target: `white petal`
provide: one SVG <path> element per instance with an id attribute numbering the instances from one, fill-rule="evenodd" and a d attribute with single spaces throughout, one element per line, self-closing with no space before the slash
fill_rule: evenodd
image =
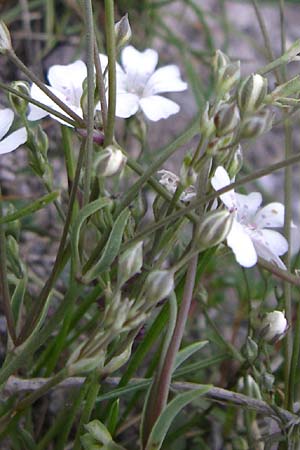
<path id="1" fill-rule="evenodd" d="M 285 237 L 278 232 L 273 230 L 264 229 L 257 232 L 258 237 L 253 238 L 253 241 L 259 255 L 259 250 L 260 246 L 267 248 L 271 252 L 276 255 L 280 256 L 286 253 L 288 249 L 288 243 Z"/>
<path id="2" fill-rule="evenodd" d="M 284 205 L 278 202 L 274 202 L 267 205 L 258 211 L 255 217 L 255 222 L 260 228 L 275 227 L 283 227 L 284 223 Z"/>
<path id="3" fill-rule="evenodd" d="M 229 176 L 226 170 L 222 166 L 218 166 L 213 177 L 212 176 L 211 183 L 212 185 L 215 190 L 219 190 L 223 188 L 231 183 Z M 237 208 L 236 195 L 233 189 L 219 196 L 227 208 L 231 210 Z"/>
<path id="4" fill-rule="evenodd" d="M 126 72 L 131 75 L 138 75 L 146 78 L 147 79 L 154 71 L 158 61 L 158 55 L 156 51 L 151 49 L 147 49 L 141 53 L 132 46 L 126 46 L 122 52 L 121 57 L 122 64 Z"/>
<path id="5" fill-rule="evenodd" d="M 55 65 L 51 67 L 48 72 L 48 78 L 50 85 L 56 89 L 64 94 L 68 103 L 80 107 L 80 101 L 83 91 L 82 85 L 87 75 L 87 69 L 85 64 L 82 60 L 78 60 L 73 63 L 66 65 Z"/>
<path id="6" fill-rule="evenodd" d="M 159 69 L 155 71 L 148 81 L 145 87 L 144 94 L 145 96 L 152 95 L 159 93 L 168 92 L 176 92 L 183 91 L 187 89 L 187 84 L 181 80 L 179 68 L 175 65 L 170 65 Z"/>
<path id="7" fill-rule="evenodd" d="M 8 108 L 7 108 L 0 110 L 0 139 L 2 139 L 8 131 L 12 124 L 14 119 L 14 114 L 12 110 Z"/>
<path id="8" fill-rule="evenodd" d="M 239 264 L 244 267 L 251 267 L 255 265 L 257 261 L 257 254 L 254 247 L 253 243 L 250 237 L 247 233 L 242 225 L 235 220 L 234 220 L 230 231 L 227 237 L 227 243 L 229 247 L 233 250 L 236 259 Z"/>
<path id="9" fill-rule="evenodd" d="M 135 94 L 127 93 L 117 93 L 116 113 L 116 117 L 127 118 L 133 115 L 138 111 L 139 107 L 139 99 Z"/>
<path id="10" fill-rule="evenodd" d="M 161 96 L 155 95 L 156 96 L 151 96 L 140 99 L 140 106 L 144 113 L 150 120 L 155 121 L 168 118 L 169 116 L 175 114 L 179 112 L 180 108 L 178 104 L 168 99 Z"/>
<path id="11" fill-rule="evenodd" d="M 257 211 L 262 202 L 262 197 L 260 193 L 258 192 L 254 192 L 247 195 L 239 194 L 237 193 L 235 194 L 237 205 L 238 220 L 241 221 L 250 221 L 253 217 Z"/>
<path id="12" fill-rule="evenodd" d="M 9 153 L 16 149 L 21 145 L 25 143 L 27 139 L 27 132 L 25 127 L 23 127 L 15 131 L 10 134 L 0 142 L 0 155 L 2 154 Z"/>

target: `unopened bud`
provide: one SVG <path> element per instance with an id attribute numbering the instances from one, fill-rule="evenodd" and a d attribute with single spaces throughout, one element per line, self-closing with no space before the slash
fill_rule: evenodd
<path id="1" fill-rule="evenodd" d="M 265 391 L 270 392 L 273 390 L 275 379 L 274 375 L 270 373 L 266 372 L 264 373 L 263 373 L 260 380 L 262 387 Z"/>
<path id="2" fill-rule="evenodd" d="M 136 274 L 140 273 L 143 263 L 143 242 L 141 241 L 129 248 L 124 252 L 120 255 L 119 259 L 118 272 L 118 285 L 121 286 L 128 280 Z"/>
<path id="3" fill-rule="evenodd" d="M 103 372 L 105 375 L 110 374 L 116 371 L 125 364 L 126 364 L 129 359 L 131 355 L 132 345 L 132 341 L 128 346 L 122 353 L 118 355 L 113 357 L 103 368 Z"/>
<path id="4" fill-rule="evenodd" d="M 7 236 L 12 235 L 17 242 L 18 240 L 20 235 L 21 227 L 21 223 L 19 219 L 18 219 L 8 222 L 5 226 L 5 232 Z M 17 212 L 17 208 L 11 203 L 9 203 L 6 208 L 5 211 L 5 215 L 8 216 L 13 214 Z"/>
<path id="5" fill-rule="evenodd" d="M 255 361 L 258 355 L 258 346 L 256 342 L 249 336 L 248 335 L 246 342 L 242 348 L 242 355 L 251 363 Z"/>
<path id="6" fill-rule="evenodd" d="M 42 128 L 41 126 L 38 126 L 36 130 L 35 142 L 37 150 L 46 158 L 48 150 L 49 144 L 49 142 L 47 134 Z"/>
<path id="7" fill-rule="evenodd" d="M 229 65 L 225 66 L 218 71 L 216 81 L 216 89 L 219 97 L 223 97 L 237 84 L 240 79 L 240 63 L 238 60 L 237 62 L 228 64 Z"/>
<path id="8" fill-rule="evenodd" d="M 112 441 L 112 437 L 108 430 L 107 429 L 100 421 L 96 419 L 83 426 L 85 429 L 92 438 L 97 442 L 105 445 L 111 442 Z"/>
<path id="9" fill-rule="evenodd" d="M 83 374 L 87 374 L 95 370 L 95 369 L 99 369 L 103 367 L 104 362 L 105 358 L 105 354 L 104 351 L 102 351 L 97 353 L 97 355 L 90 357 L 82 358 L 78 360 L 69 366 L 69 372 L 70 376 L 77 376 Z"/>
<path id="10" fill-rule="evenodd" d="M 245 79 L 242 83 L 238 91 L 238 103 L 240 110 L 242 114 L 246 114 L 256 112 L 261 105 L 262 105 L 267 94 L 268 84 L 267 79 L 258 74 L 252 74 Z"/>
<path id="11" fill-rule="evenodd" d="M 148 205 L 147 204 L 147 198 L 144 192 L 144 190 L 141 190 L 133 201 L 130 209 L 131 211 L 132 216 L 135 220 L 137 222 L 141 220 L 145 215 L 146 214 Z"/>
<path id="12" fill-rule="evenodd" d="M 273 115 L 270 110 L 266 110 L 261 113 L 251 117 L 246 118 L 242 123 L 241 132 L 241 137 L 249 139 L 257 137 L 264 133 L 268 131 L 272 128 Z"/>
<path id="13" fill-rule="evenodd" d="M 21 116 L 25 114 L 28 106 L 28 101 L 14 94 L 10 93 L 9 92 L 8 97 L 11 105 L 13 109 L 16 113 L 21 115 Z M 30 97 L 30 88 L 28 83 L 24 81 L 15 81 L 11 83 L 11 87 L 21 93 Z"/>
<path id="14" fill-rule="evenodd" d="M 207 102 L 203 111 L 200 118 L 200 133 L 207 139 L 214 135 L 215 131 L 215 129 L 214 118 L 209 116 L 209 111 L 210 107 L 209 102 Z"/>
<path id="15" fill-rule="evenodd" d="M 230 179 L 234 179 L 241 169 L 243 165 L 243 156 L 242 149 L 240 145 L 239 144 L 229 165 L 228 170 L 228 172 Z"/>
<path id="16" fill-rule="evenodd" d="M 268 342 L 273 343 L 283 338 L 288 328 L 288 324 L 284 314 L 282 311 L 274 311 L 270 313 L 267 313 L 265 317 L 262 322 L 261 329 L 261 335 L 264 340 Z"/>
<path id="17" fill-rule="evenodd" d="M 214 122 L 216 127 L 217 132 L 217 136 L 223 136 L 228 134 L 234 131 L 238 127 L 240 120 L 239 110 L 234 103 L 231 104 L 222 104 L 214 118 Z"/>
<path id="18" fill-rule="evenodd" d="M 233 215 L 227 210 L 216 210 L 206 214 L 203 219 L 199 227 L 197 235 L 196 241 L 199 247 L 200 251 L 213 247 L 221 243 L 227 236 L 230 231 L 232 225 L 233 219 Z"/>
<path id="19" fill-rule="evenodd" d="M 4 22 L 1 19 L 0 22 L 0 54 L 3 54 L 7 52 L 8 51 L 12 50 L 12 44 L 10 34 L 8 29 Z"/>
<path id="20" fill-rule="evenodd" d="M 126 14 L 126 15 L 122 17 L 120 21 L 118 21 L 115 25 L 115 32 L 116 46 L 118 51 L 129 43 L 131 39 L 132 35 L 130 24 L 128 18 L 128 14 Z"/>
<path id="21" fill-rule="evenodd" d="M 180 181 L 184 188 L 190 187 L 190 186 L 195 184 L 197 180 L 198 175 L 195 169 L 192 165 L 192 156 L 188 154 L 184 157 L 182 167 L 181 165 L 180 172 Z"/>
<path id="22" fill-rule="evenodd" d="M 174 288 L 174 278 L 173 273 L 167 270 L 158 270 L 150 272 L 145 282 L 144 290 L 147 297 L 151 302 L 155 304 L 162 300 L 170 295 Z"/>
<path id="23" fill-rule="evenodd" d="M 121 171 L 126 163 L 127 159 L 126 157 L 120 149 L 112 145 L 107 147 L 99 153 L 95 162 L 95 166 L 97 167 L 99 171 L 101 176 L 106 177 L 115 175 L 117 172 Z"/>
<path id="24" fill-rule="evenodd" d="M 218 50 L 217 49 L 213 58 L 212 64 L 215 74 L 218 74 L 219 70 L 224 68 L 225 67 L 230 64 L 230 60 L 228 56 L 219 49 Z"/>

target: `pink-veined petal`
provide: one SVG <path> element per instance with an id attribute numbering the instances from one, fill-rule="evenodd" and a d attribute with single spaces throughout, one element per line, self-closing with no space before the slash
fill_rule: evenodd
<path id="1" fill-rule="evenodd" d="M 78 60 L 73 63 L 66 65 L 54 65 L 49 69 L 48 74 L 48 79 L 51 86 L 65 95 L 68 104 L 72 104 L 78 107 L 80 106 L 80 101 L 83 91 L 83 82 L 87 75 L 87 69 L 85 64 L 82 60 Z"/>
<path id="2" fill-rule="evenodd" d="M 243 220 L 249 221 L 251 220 L 257 211 L 262 202 L 262 195 L 258 192 L 254 192 L 247 195 L 240 194 L 236 193 L 235 195 L 237 204 L 237 208 L 238 220 L 241 221 L 245 221 Z"/>
<path id="3" fill-rule="evenodd" d="M 140 106 L 144 113 L 150 120 L 155 121 L 168 118 L 169 116 L 175 114 L 179 112 L 180 108 L 178 104 L 168 99 L 161 96 L 155 95 L 156 96 L 151 96 L 140 99 Z"/>
<path id="4" fill-rule="evenodd" d="M 10 134 L 0 142 L 0 155 L 4 154 L 9 153 L 17 149 L 20 145 L 24 144 L 27 140 L 27 132 L 25 127 L 23 127 L 15 131 Z"/>
<path id="5" fill-rule="evenodd" d="M 231 183 L 231 181 L 227 172 L 222 166 L 218 166 L 213 177 L 212 176 L 211 183 L 212 185 L 215 190 L 219 190 L 223 188 Z M 229 210 L 233 210 L 237 207 L 236 196 L 236 195 L 233 189 L 221 195 L 220 196 L 220 197 L 222 201 Z"/>
<path id="6" fill-rule="evenodd" d="M 153 95 L 158 93 L 169 92 L 176 92 L 183 91 L 187 89 L 187 84 L 181 80 L 179 68 L 175 65 L 169 65 L 156 70 L 153 74 L 148 80 L 144 90 L 144 96 Z"/>
<path id="7" fill-rule="evenodd" d="M 257 262 L 257 254 L 255 249 L 251 237 L 247 233 L 242 225 L 235 220 L 234 220 L 230 231 L 227 237 L 227 245 L 231 248 L 234 253 L 236 259 L 239 264 L 244 267 L 250 267 L 254 266 Z"/>
<path id="8" fill-rule="evenodd" d="M 138 97 L 134 94 L 128 93 L 124 92 L 126 93 L 117 93 L 116 112 L 116 116 L 119 117 L 123 118 L 127 118 L 133 115 L 138 111 L 139 107 L 139 101 Z"/>
<path id="9" fill-rule="evenodd" d="M 132 46 L 126 46 L 122 52 L 121 57 L 122 64 L 127 74 L 134 76 L 138 75 L 138 78 L 148 79 L 149 77 L 154 71 L 158 61 L 158 54 L 155 50 L 151 49 L 147 49 L 141 53 Z"/>
<path id="10" fill-rule="evenodd" d="M 5 108 L 5 109 L 0 110 L 0 140 L 4 137 L 10 128 L 12 124 L 14 119 L 14 115 L 13 111 L 9 108 Z"/>
<path id="11" fill-rule="evenodd" d="M 284 223 L 284 205 L 278 202 L 274 202 L 267 205 L 258 211 L 255 217 L 255 223 L 259 228 L 278 227 L 283 227 Z"/>

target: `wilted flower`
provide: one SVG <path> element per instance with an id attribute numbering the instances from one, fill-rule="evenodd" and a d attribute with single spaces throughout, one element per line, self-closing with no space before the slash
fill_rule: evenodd
<path id="1" fill-rule="evenodd" d="M 73 63 L 65 65 L 54 65 L 50 67 L 47 77 L 50 85 L 46 86 L 61 100 L 80 117 L 83 117 L 83 112 L 81 106 L 81 99 L 83 92 L 83 83 L 87 75 L 87 69 L 85 64 L 82 60 L 78 60 Z M 32 84 L 30 92 L 32 98 L 48 106 L 65 115 L 67 114 L 41 90 L 36 84 Z M 29 110 L 28 120 L 33 121 L 46 117 L 49 113 L 46 111 L 30 103 Z M 68 123 L 57 117 L 50 115 L 52 117 L 65 125 L 71 126 Z"/>
<path id="2" fill-rule="evenodd" d="M 227 208 L 234 216 L 232 227 L 227 237 L 227 244 L 232 249 L 239 264 L 244 267 L 251 267 L 255 265 L 259 256 L 275 264 L 282 269 L 287 269 L 279 257 L 288 251 L 288 242 L 281 234 L 275 231 L 267 229 L 273 227 L 282 227 L 284 223 L 284 207 L 281 203 L 275 202 L 269 204 L 263 208 L 259 208 L 262 201 L 261 193 L 255 192 L 245 195 L 235 193 L 233 189 L 219 196 Z M 216 170 L 211 182 L 214 189 L 218 190 L 230 184 L 230 179 L 228 173 L 221 165 Z"/>
<path id="3" fill-rule="evenodd" d="M 158 170 L 157 174 L 160 175 L 159 183 L 163 185 L 171 194 L 174 194 L 179 184 L 180 180 L 180 178 L 175 174 L 167 170 L 163 169 L 159 171 Z M 181 201 L 185 203 L 190 201 L 196 196 L 196 192 L 195 187 L 191 185 L 183 191 L 179 198 Z"/>
<path id="4" fill-rule="evenodd" d="M 263 339 L 269 342 L 279 340 L 283 337 L 288 327 L 287 321 L 283 312 L 275 310 L 275 311 L 266 314 L 265 318 L 263 320 L 261 328 L 261 332 Z"/>
<path id="5" fill-rule="evenodd" d="M 121 59 L 123 68 L 117 64 L 117 95 L 116 116 L 126 118 L 134 115 L 140 108 L 149 120 L 155 121 L 168 118 L 169 116 L 178 112 L 180 108 L 178 104 L 168 99 L 157 94 L 168 92 L 177 92 L 187 90 L 187 84 L 181 80 L 179 69 L 176 65 L 169 65 L 155 70 L 158 62 L 158 55 L 155 50 L 150 49 L 140 52 L 132 46 L 128 46 L 121 52 Z"/>
<path id="6" fill-rule="evenodd" d="M 19 129 L 6 136 L 13 122 L 14 118 L 14 114 L 12 110 L 7 108 L 0 110 L 0 155 L 3 154 L 12 152 L 27 141 L 27 132 L 25 126 Z"/>

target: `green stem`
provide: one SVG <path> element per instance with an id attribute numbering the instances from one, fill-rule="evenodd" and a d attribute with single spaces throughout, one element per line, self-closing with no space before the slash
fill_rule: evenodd
<path id="1" fill-rule="evenodd" d="M 78 124 L 85 129 L 85 121 L 79 116 L 60 99 L 54 94 L 52 92 L 44 83 L 40 81 L 38 77 L 26 67 L 13 51 L 8 51 L 7 54 L 13 63 L 34 83 L 56 104 L 70 117 Z"/>
<path id="2" fill-rule="evenodd" d="M 7 265 L 6 250 L 6 238 L 4 229 L 3 224 L 0 224 L 0 292 L 2 293 L 3 307 L 4 312 L 7 323 L 7 326 L 9 334 L 14 343 L 16 342 L 16 334 L 14 321 L 13 314 L 11 306 L 11 302 L 8 281 Z M 2 201 L 0 201 L 0 221 L 3 216 Z M 1 187 L 0 189 L 0 198 L 1 196 Z"/>
<path id="3" fill-rule="evenodd" d="M 99 93 L 101 109 L 102 122 L 104 130 L 106 130 L 107 124 L 107 109 L 106 92 L 104 79 L 103 74 L 103 68 L 102 68 L 100 59 L 99 55 L 99 51 L 97 41 L 95 38 L 94 47 L 94 58 L 96 74 L 96 83 Z"/>
<path id="4" fill-rule="evenodd" d="M 114 12 L 114 0 L 105 0 L 105 23 L 106 41 L 108 60 L 108 105 L 107 122 L 105 132 L 105 146 L 112 144 L 114 135 L 115 112 L 116 110 L 116 50 L 115 35 Z"/>
<path id="5" fill-rule="evenodd" d="M 72 146 L 70 131 L 69 127 L 62 125 L 61 127 L 62 137 L 62 141 L 66 167 L 68 180 L 69 189 L 71 189 L 75 174 L 75 169 L 74 156 Z"/>
<path id="6" fill-rule="evenodd" d="M 94 39 L 95 41 L 94 35 L 93 12 L 91 0 L 84 0 L 84 4 L 86 28 L 87 54 L 87 111 L 87 130 L 85 162 L 84 181 L 83 203 L 87 204 L 89 199 L 90 193 L 91 178 L 92 166 L 93 144 L 94 118 Z"/>

